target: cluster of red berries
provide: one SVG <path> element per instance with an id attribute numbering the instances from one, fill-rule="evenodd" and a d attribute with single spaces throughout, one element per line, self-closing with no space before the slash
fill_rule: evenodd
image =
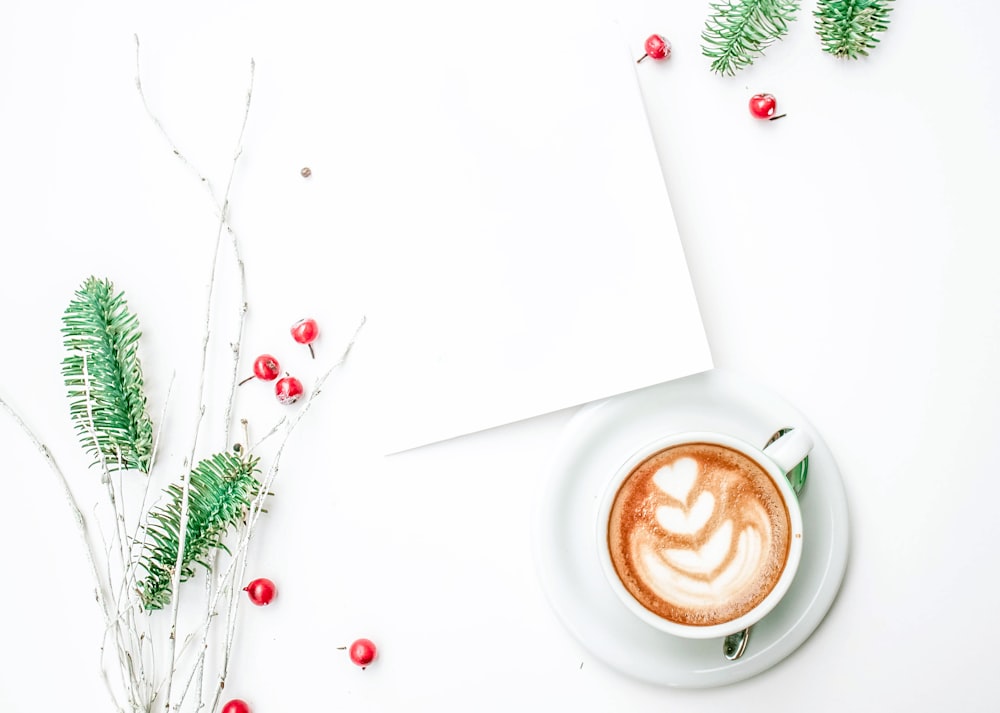
<path id="1" fill-rule="evenodd" d="M 749 102 L 749 111 L 755 118 L 771 120 L 782 118 L 785 114 L 776 115 L 776 98 L 770 94 L 763 93 L 752 96 Z M 654 60 L 666 60 L 670 58 L 672 51 L 671 43 L 664 37 L 658 34 L 653 34 L 646 39 L 644 45 L 645 53 L 637 60 L 638 64 L 648 57 Z"/>
<path id="2" fill-rule="evenodd" d="M 301 381 L 297 378 L 287 374 L 279 380 L 280 367 L 279 363 L 275 357 L 269 354 L 262 354 L 255 359 L 253 366 L 254 375 L 243 380 L 240 385 L 254 378 L 266 381 L 278 380 L 275 385 L 275 394 L 278 401 L 283 404 L 291 404 L 298 400 L 305 391 Z M 313 358 L 315 354 L 312 344 L 320 334 L 317 321 L 311 318 L 305 318 L 293 324 L 290 331 L 293 338 L 297 343 L 307 345 Z"/>

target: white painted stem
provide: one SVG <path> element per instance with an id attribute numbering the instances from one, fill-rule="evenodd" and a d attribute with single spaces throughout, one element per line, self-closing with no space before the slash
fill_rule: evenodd
<path id="1" fill-rule="evenodd" d="M 251 59 L 249 85 L 244 114 L 237 140 L 229 176 L 221 204 L 211 267 L 207 298 L 204 335 L 202 344 L 201 365 L 197 399 L 198 411 L 189 461 L 192 465 L 196 462 L 197 444 L 205 408 L 204 399 L 208 351 L 211 333 L 211 319 L 214 303 L 214 294 L 219 252 L 223 233 L 226 229 L 228 218 L 229 196 L 239 159 L 242 152 L 242 144 L 252 99 L 255 64 Z M 176 650 L 177 626 L 181 594 L 180 587 L 185 550 L 189 509 L 190 481 L 189 474 L 183 477 L 180 512 L 178 554 L 172 575 L 171 592 L 170 631 L 168 644 L 170 665 L 164 699 L 164 709 L 169 711 L 171 704 L 172 687 L 177 664 Z M 139 42 L 136 36 L 136 56 L 137 68 L 136 85 L 148 113 L 167 140 L 173 145 L 158 119 L 150 111 L 142 89 L 139 71 Z M 193 170 L 192 165 L 175 146 L 174 153 Z M 214 191 L 209 182 L 199 175 L 209 187 L 214 200 Z"/>
<path id="2" fill-rule="evenodd" d="M 106 626 L 111 624 L 114 618 L 109 602 L 109 595 L 102 584 L 93 546 L 86 521 L 66 478 L 51 451 L 40 440 L 20 416 L 1 396 L 0 406 L 11 418 L 38 450 L 54 475 L 68 505 L 79 537 L 84 547 L 85 554 L 93 577 L 95 599 L 105 618 Z M 116 710 L 125 711 L 112 689 L 102 662 L 100 669 L 110 699 Z"/>

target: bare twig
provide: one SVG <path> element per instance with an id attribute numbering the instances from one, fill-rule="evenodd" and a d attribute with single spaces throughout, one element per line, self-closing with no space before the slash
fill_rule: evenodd
<path id="1" fill-rule="evenodd" d="M 250 70 L 250 80 L 244 114 L 237 141 L 230 172 L 222 202 L 216 236 L 216 247 L 213 255 L 208 292 L 200 374 L 198 393 L 199 415 L 198 419 L 199 427 L 195 429 L 191 451 L 190 461 L 194 463 L 201 417 L 204 413 L 204 398 L 208 348 L 211 330 L 211 319 L 219 248 L 227 220 L 230 193 L 238 161 L 242 153 L 242 142 L 251 104 L 255 64 L 251 59 Z M 187 522 L 189 513 L 190 478 L 186 474 L 183 479 L 179 522 L 178 526 L 179 536 L 178 554 L 172 578 L 172 594 L 170 636 L 168 645 L 170 666 L 165 694 L 165 709 L 169 711 L 174 673 L 177 664 L 176 653 L 176 639 L 180 597 L 180 585 L 185 552 Z"/>
<path id="2" fill-rule="evenodd" d="M 272 436 L 279 432 L 281 426 L 287 422 L 287 417 L 283 417 L 279 419 L 265 435 L 257 440 L 252 446 L 248 446 L 251 452 L 255 452 L 259 447 L 262 444 Z"/>
<path id="3" fill-rule="evenodd" d="M 93 577 L 94 597 L 104 616 L 106 624 L 110 624 L 114 617 L 109 602 L 109 595 L 102 584 L 93 546 L 86 521 L 65 476 L 49 448 L 43 444 L 21 417 L 1 396 L 0 405 L 38 450 L 54 475 L 68 505 L 85 553 Z M 102 662 L 100 668 L 101 674 L 110 699 L 116 710 L 125 711 L 113 690 Z"/>
<path id="4" fill-rule="evenodd" d="M 241 348 L 248 309 L 248 303 L 245 267 L 239 248 L 239 243 L 232 229 L 228 228 L 239 278 L 241 297 L 238 318 L 238 327 L 235 341 L 231 343 L 232 355 L 232 366 L 229 393 L 224 414 L 224 430 L 225 442 L 228 446 L 230 440 L 230 431 L 232 424 L 232 414 L 239 377 L 239 367 Z M 248 111 L 249 109 L 249 94 L 248 96 Z"/>
<path id="5" fill-rule="evenodd" d="M 173 153 L 182 163 L 186 167 L 195 174 L 199 182 L 205 185 L 214 204 L 221 210 L 221 205 L 216 195 L 214 184 L 204 175 L 184 156 L 165 129 L 158 117 L 153 113 L 148 103 L 142 86 L 140 66 L 140 42 L 137 33 L 134 37 L 136 48 L 136 67 L 135 84 L 146 113 L 169 145 Z"/>
<path id="6" fill-rule="evenodd" d="M 210 323 L 214 305 L 214 292 L 222 234 L 225 229 L 231 239 L 231 244 L 240 286 L 240 303 L 235 340 L 230 343 L 232 354 L 232 373 L 229 392 L 224 415 L 224 442 L 228 444 L 237 384 L 240 353 L 248 307 L 245 270 L 236 234 L 229 222 L 229 196 L 241 150 L 252 98 L 254 71 L 253 60 L 250 69 L 250 85 L 247 92 L 245 108 L 230 172 L 223 198 L 219 200 L 213 183 L 197 169 L 178 147 L 150 107 L 142 87 L 139 39 L 136 35 L 136 86 L 147 114 L 169 145 L 174 154 L 196 177 L 205 186 L 218 213 L 219 220 L 210 272 L 210 279 L 206 304 L 206 314 L 198 395 L 199 411 L 191 449 L 190 461 L 194 462 L 201 422 L 205 411 L 204 396 L 207 357 L 210 338 Z M 181 510 L 179 548 L 172 584 L 173 595 L 169 644 L 171 662 L 166 685 L 165 705 L 168 710 L 171 706 L 171 687 L 177 663 L 176 641 L 177 637 L 176 625 L 179 605 L 179 583 L 184 553 L 190 482 L 187 475 L 183 480 Z M 203 648 L 207 648 L 207 640 L 211 611 L 210 607 L 206 612 L 206 624 L 203 633 Z M 203 679 L 204 659 L 203 655 L 191 675 L 197 674 L 199 681 Z M 207 598 L 211 600 L 211 578 L 207 578 Z M 198 709 L 202 707 L 202 688 L 198 695 Z M 190 678 L 181 699 L 185 697 L 191 682 Z"/>
<path id="7" fill-rule="evenodd" d="M 117 608 L 113 609 L 109 606 L 109 615 L 106 621 L 104 632 L 99 649 L 102 672 L 106 675 L 103 669 L 108 639 L 110 636 L 113 641 L 117 658 L 117 670 L 120 677 L 122 689 L 128 695 L 130 702 L 132 697 L 125 676 L 124 662 L 125 658 L 124 646 L 120 637 L 119 621 L 120 613 Z M 96 519 L 97 529 L 100 539 L 104 556 L 106 583 L 107 591 L 112 594 L 115 590 L 114 581 L 114 575 L 111 564 L 113 555 L 113 544 L 114 538 L 109 539 L 106 535 L 99 519 Z M 95 503 L 94 508 L 95 518 L 98 512 L 99 503 Z M 117 598 L 114 605 L 117 607 Z"/>
<path id="8" fill-rule="evenodd" d="M 245 266 L 242 258 L 237 234 L 229 222 L 228 209 L 228 197 L 235 170 L 235 163 L 239 157 L 239 149 L 233 159 L 233 170 L 230 174 L 223 200 L 220 202 L 213 183 L 189 160 L 174 141 L 150 106 L 143 90 L 141 79 L 140 46 L 138 35 L 135 35 L 136 55 L 136 72 L 135 83 L 145 111 L 171 149 L 173 153 L 207 190 L 220 219 L 220 232 L 224 228 L 230 237 L 232 250 L 240 286 L 240 302 L 238 314 L 238 324 L 235 340 L 230 344 L 233 357 L 231 385 L 224 416 L 225 443 L 229 444 L 229 437 L 232 424 L 232 412 L 238 380 L 239 359 L 248 305 Z M 247 94 L 245 111 L 240 132 L 240 145 L 249 114 L 253 83 L 254 64 L 251 59 L 251 71 L 250 88 Z M 217 260 L 219 242 L 217 238 L 215 255 Z M 215 262 L 213 261 L 212 274 L 214 280 Z M 207 333 L 205 346 L 207 350 Z"/>

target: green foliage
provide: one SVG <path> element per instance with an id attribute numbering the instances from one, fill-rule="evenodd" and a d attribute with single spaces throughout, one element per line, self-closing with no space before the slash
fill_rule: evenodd
<path id="1" fill-rule="evenodd" d="M 137 355 L 137 344 L 141 334 L 137 317 L 129 311 L 123 292 L 116 293 L 110 281 L 90 277 L 83 283 L 63 315 L 63 340 L 68 354 L 61 366 L 70 401 L 70 414 L 83 448 L 111 471 L 121 468 L 149 473 L 153 444 L 153 427 L 147 413 L 141 365 Z"/>
<path id="2" fill-rule="evenodd" d="M 822 43 L 823 50 L 838 57 L 856 59 L 869 54 L 868 50 L 874 48 L 879 41 L 874 35 L 887 30 L 892 0 L 818 0 L 815 13 L 815 30 Z"/>
<path id="3" fill-rule="evenodd" d="M 801 3 L 797 0 L 729 0 L 725 3 L 710 3 L 710 13 L 701 37 L 704 42 L 702 49 L 704 55 L 712 60 L 710 69 L 717 73 L 731 76 L 737 71 L 751 65 L 756 58 L 762 55 L 766 48 L 787 33 L 789 23 L 795 20 Z"/>
<path id="4" fill-rule="evenodd" d="M 219 453 L 199 462 L 189 475 L 188 514 L 180 581 L 186 581 L 194 576 L 196 563 L 211 572 L 210 556 L 214 548 L 229 552 L 222 540 L 230 528 L 238 529 L 258 492 L 261 485 L 255 476 L 259 459 L 254 457 L 244 459 L 233 453 Z M 172 576 L 176 566 L 180 544 L 181 518 L 183 490 L 180 484 L 172 484 L 164 491 L 169 501 L 164 505 L 150 511 L 145 527 L 146 543 L 138 564 L 147 574 L 137 587 L 146 610 L 160 609 L 169 604 L 172 596 Z"/>

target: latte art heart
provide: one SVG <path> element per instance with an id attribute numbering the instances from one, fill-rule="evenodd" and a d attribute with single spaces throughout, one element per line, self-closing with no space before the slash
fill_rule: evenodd
<path id="1" fill-rule="evenodd" d="M 613 565 L 626 588 L 648 609 L 665 618 L 685 624 L 712 625 L 737 618 L 763 600 L 779 579 L 790 549 L 790 519 L 780 493 L 762 466 L 740 452 L 713 444 L 683 444 L 654 454 L 636 467 L 621 486 L 612 507 L 608 535 Z"/>
<path id="2" fill-rule="evenodd" d="M 653 476 L 653 483 L 666 495 L 682 503 L 687 501 L 692 489 L 695 485 L 698 475 L 699 468 L 698 461 L 692 458 L 680 458 L 676 461 L 658 468 Z"/>
<path id="3" fill-rule="evenodd" d="M 677 534 L 694 534 L 705 526 L 714 511 L 715 505 L 715 499 L 712 493 L 706 491 L 699 494 L 693 506 L 689 508 L 669 505 L 660 505 L 656 510 L 655 516 L 658 523 L 667 531 Z"/>

